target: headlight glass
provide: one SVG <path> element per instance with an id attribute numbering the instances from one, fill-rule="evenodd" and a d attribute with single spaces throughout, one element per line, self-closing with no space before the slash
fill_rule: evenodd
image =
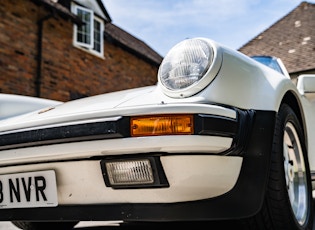
<path id="1" fill-rule="evenodd" d="M 165 57 L 160 66 L 158 74 L 159 80 L 163 86 L 170 90 L 181 90 L 191 86 L 196 83 L 202 78 L 209 68 L 212 62 L 214 54 L 213 55 L 213 50 L 207 42 L 200 39 L 188 39 L 181 42 L 172 48 Z"/>

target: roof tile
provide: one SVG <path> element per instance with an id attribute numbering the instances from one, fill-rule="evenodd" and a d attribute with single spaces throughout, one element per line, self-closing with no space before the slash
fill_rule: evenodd
<path id="1" fill-rule="evenodd" d="M 120 45 L 132 52 L 142 57 L 151 62 L 157 66 L 159 66 L 162 60 L 162 57 L 145 43 L 115 25 L 111 23 L 107 23 L 105 26 L 105 36 L 107 39 L 119 44 Z"/>
<path id="2" fill-rule="evenodd" d="M 289 73 L 294 73 L 307 70 L 315 69 L 315 4 L 303 2 L 299 5 L 288 14 L 279 20 L 270 27 L 258 35 L 238 50 L 249 56 L 258 55 L 267 55 L 280 57 L 287 68 Z"/>

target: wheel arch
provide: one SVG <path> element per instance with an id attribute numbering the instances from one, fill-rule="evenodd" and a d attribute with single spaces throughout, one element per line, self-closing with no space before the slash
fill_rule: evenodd
<path id="1" fill-rule="evenodd" d="M 287 91 L 282 100 L 280 105 L 284 103 L 288 105 L 292 108 L 296 115 L 301 125 L 303 131 L 304 139 L 306 146 L 308 146 L 308 141 L 306 129 L 306 123 L 304 115 L 302 106 L 297 96 L 294 92 L 290 91 Z"/>

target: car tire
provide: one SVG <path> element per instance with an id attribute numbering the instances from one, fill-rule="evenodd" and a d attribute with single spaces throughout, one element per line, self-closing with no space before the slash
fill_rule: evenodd
<path id="1" fill-rule="evenodd" d="M 30 222 L 16 221 L 11 222 L 17 227 L 24 230 L 70 230 L 79 222 Z"/>
<path id="2" fill-rule="evenodd" d="M 259 213 L 252 218 L 246 220 L 246 229 L 277 230 L 311 230 L 313 223 L 313 203 L 310 172 L 306 148 L 303 131 L 297 116 L 291 107 L 286 104 L 282 104 L 277 115 L 274 133 L 273 144 L 273 148 L 271 158 L 268 182 L 263 205 Z"/>

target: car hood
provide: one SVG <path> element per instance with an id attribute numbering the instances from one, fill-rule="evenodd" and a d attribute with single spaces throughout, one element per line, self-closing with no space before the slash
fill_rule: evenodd
<path id="1" fill-rule="evenodd" d="M 150 86 L 139 88 L 126 90 L 79 99 L 48 107 L 18 116 L 13 118 L 5 119 L 0 122 L 0 131 L 6 131 L 16 129 L 20 129 L 37 126 L 50 125 L 61 123 L 77 121 L 89 119 L 93 119 L 124 115 L 127 109 L 129 112 L 133 108 L 142 107 L 146 105 L 158 103 L 162 95 L 158 95 L 158 92 L 154 93 L 157 86 Z"/>

